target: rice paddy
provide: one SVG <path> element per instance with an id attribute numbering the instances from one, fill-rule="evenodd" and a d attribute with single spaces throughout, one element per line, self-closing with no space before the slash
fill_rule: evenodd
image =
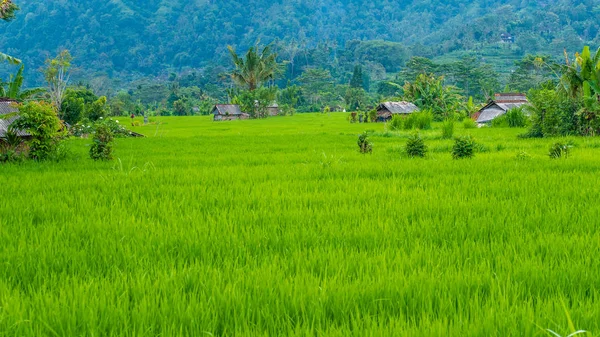
<path id="1" fill-rule="evenodd" d="M 474 159 L 453 161 L 450 151 L 454 141 L 441 139 L 441 124 L 421 133 L 430 149 L 426 159 L 408 159 L 402 152 L 410 132 L 388 132 L 383 124 L 349 124 L 345 114 L 311 114 L 267 119 L 213 123 L 209 117 L 159 118 L 157 124 L 132 128 L 148 138 L 117 140 L 115 162 L 94 162 L 87 157 L 90 139 L 68 140 L 71 153 L 65 161 L 0 165 L 0 185 L 4 191 L 0 208 L 0 336 L 548 336 L 547 328 L 565 336 L 580 328 L 595 336 L 600 330 L 600 208 L 598 204 L 600 185 L 600 138 L 572 138 L 575 146 L 569 159 L 550 160 L 548 150 L 557 139 L 518 139 L 524 129 L 464 129 L 457 123 L 455 135 L 472 135 L 481 146 Z M 357 134 L 369 129 L 374 154 L 358 153 Z"/>

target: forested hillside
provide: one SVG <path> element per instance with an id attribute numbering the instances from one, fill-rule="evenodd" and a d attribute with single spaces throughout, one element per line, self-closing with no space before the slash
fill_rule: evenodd
<path id="1" fill-rule="evenodd" d="M 155 75 L 188 67 L 201 68 L 209 65 L 230 66 L 226 45 L 232 45 L 242 50 L 259 40 L 263 43 L 278 41 L 281 57 L 293 61 L 304 57 L 304 64 L 337 61 L 337 51 L 352 51 L 343 55 L 352 63 L 375 54 L 379 59 L 369 59 L 389 72 L 396 72 L 410 56 L 425 56 L 433 58 L 460 51 L 480 51 L 488 45 L 500 42 L 502 34 L 515 39 L 510 50 L 515 58 L 530 53 L 541 53 L 561 56 L 563 48 L 578 50 L 585 43 L 598 44 L 600 24 L 596 19 L 600 13 L 600 5 L 594 0 L 499 1 L 495 0 L 407 1 L 379 0 L 375 1 L 357 0 L 256 0 L 248 1 L 184 0 L 178 1 L 156 0 L 73 0 L 51 1 L 23 0 L 18 2 L 21 10 L 13 22 L 0 26 L 0 50 L 21 58 L 30 70 L 39 68 L 45 59 L 64 47 L 72 51 L 78 65 L 89 75 L 103 73 L 107 76 L 128 79 L 130 74 Z M 354 40 L 368 41 L 381 40 L 401 43 L 390 50 L 359 48 Z M 322 59 L 310 60 L 304 51 L 319 45 L 327 47 Z"/>

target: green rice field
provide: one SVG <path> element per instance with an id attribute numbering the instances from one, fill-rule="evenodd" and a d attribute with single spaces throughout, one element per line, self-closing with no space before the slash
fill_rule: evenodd
<path id="1" fill-rule="evenodd" d="M 0 184 L 3 194 L 0 206 L 0 336 L 549 336 L 548 328 L 564 337 L 580 328 L 592 336 L 600 335 L 600 138 L 575 138 L 570 158 L 551 160 L 547 152 L 556 139 L 519 139 L 526 129 L 490 128 L 466 130 L 458 123 L 454 135 L 472 134 L 481 147 L 473 160 L 453 160 L 450 151 L 454 141 L 441 139 L 440 125 L 422 133 L 430 150 L 426 159 L 411 159 L 402 154 L 409 132 L 388 132 L 384 124 L 349 124 L 345 114 L 309 114 L 259 120 L 214 122 L 208 117 L 163 117 L 156 124 L 132 128 L 148 137 L 116 140 L 114 162 L 95 162 L 88 158 L 90 139 L 68 140 L 70 154 L 65 161 L 0 165 Z M 357 134 L 370 129 L 373 155 L 358 153 Z"/>

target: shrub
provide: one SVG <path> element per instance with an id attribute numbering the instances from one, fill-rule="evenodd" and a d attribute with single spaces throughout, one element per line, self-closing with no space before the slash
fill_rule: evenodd
<path id="1" fill-rule="evenodd" d="M 445 139 L 450 139 L 453 137 L 454 131 L 454 120 L 451 119 L 445 120 L 442 125 L 442 138 Z"/>
<path id="2" fill-rule="evenodd" d="M 404 120 L 404 119 L 402 116 L 398 115 L 393 115 L 393 116 L 390 122 L 389 121 L 389 126 L 390 130 L 395 131 L 401 130 L 403 126 Z"/>
<path id="3" fill-rule="evenodd" d="M 474 154 L 476 143 L 471 136 L 463 136 L 455 138 L 455 143 L 452 150 L 452 155 L 454 159 L 473 158 Z"/>
<path id="4" fill-rule="evenodd" d="M 465 118 L 463 121 L 463 128 L 466 129 L 472 129 L 477 127 L 477 125 L 476 121 L 470 118 Z"/>
<path id="5" fill-rule="evenodd" d="M 38 160 L 45 160 L 50 158 L 52 154 L 57 148 L 60 142 L 66 134 L 63 130 L 64 128 L 53 106 L 47 103 L 39 102 L 30 102 L 19 107 L 19 118 L 11 124 L 11 128 L 22 130 L 27 132 L 31 135 L 31 139 L 28 143 L 29 147 L 29 157 Z"/>
<path id="6" fill-rule="evenodd" d="M 425 157 L 426 153 L 428 152 L 428 148 L 418 133 L 415 133 L 409 137 L 406 145 L 405 150 L 408 156 L 413 157 Z"/>
<path id="7" fill-rule="evenodd" d="M 429 111 L 422 111 L 411 114 L 405 121 L 404 124 L 404 129 L 407 130 L 415 129 L 426 130 L 431 129 L 431 124 L 433 120 L 433 114 Z"/>
<path id="8" fill-rule="evenodd" d="M 508 110 L 508 111 L 505 116 L 506 116 L 506 120 L 509 127 L 513 128 L 517 128 L 526 127 L 528 124 L 528 118 L 524 112 L 524 108 L 522 107 L 517 107 L 519 108 L 515 108 Z"/>
<path id="9" fill-rule="evenodd" d="M 368 134 L 365 130 L 365 132 L 360 135 L 359 134 L 358 141 L 359 151 L 364 154 L 368 153 L 372 153 L 372 144 L 368 138 Z"/>
<path id="10" fill-rule="evenodd" d="M 552 146 L 549 151 L 549 156 L 551 159 L 568 158 L 570 154 L 570 149 L 573 147 L 571 143 L 562 143 L 558 142 L 553 145 Z"/>
<path id="11" fill-rule="evenodd" d="M 95 131 L 93 138 L 93 143 L 90 149 L 90 157 L 95 160 L 111 160 L 112 158 L 114 135 L 108 123 L 104 122 L 105 123 L 97 123 Z"/>
<path id="12" fill-rule="evenodd" d="M 24 159 L 23 150 L 23 141 L 14 130 L 9 129 L 6 133 L 4 137 L 0 138 L 0 162 L 13 162 L 20 161 Z"/>
<path id="13" fill-rule="evenodd" d="M 491 125 L 492 127 L 497 128 L 504 128 L 509 127 L 509 126 L 506 114 L 504 114 L 492 120 Z"/>
<path id="14" fill-rule="evenodd" d="M 372 123 L 377 121 L 377 111 L 376 109 L 372 109 L 367 113 L 368 117 Z"/>

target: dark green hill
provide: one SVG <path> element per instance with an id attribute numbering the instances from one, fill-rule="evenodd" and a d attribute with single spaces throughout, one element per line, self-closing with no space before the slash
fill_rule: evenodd
<path id="1" fill-rule="evenodd" d="M 244 48 L 259 40 L 264 43 L 279 40 L 286 42 L 295 40 L 302 49 L 324 42 L 341 49 L 351 40 L 382 40 L 403 43 L 409 55 L 421 55 L 435 58 L 467 51 L 479 53 L 489 46 L 501 41 L 502 33 L 507 40 L 513 39 L 510 58 L 518 58 L 527 53 L 544 53 L 560 56 L 564 47 L 570 50 L 578 49 L 585 43 L 599 44 L 600 23 L 596 19 L 600 14 L 600 5 L 594 0 L 499 1 L 495 0 L 403 1 L 379 0 L 252 0 L 244 1 L 222 0 L 68 0 L 54 1 L 20 0 L 21 9 L 15 21 L 0 26 L 0 50 L 24 59 L 30 69 L 37 69 L 47 56 L 54 54 L 60 48 L 70 49 L 85 73 L 92 69 L 118 78 L 136 72 L 147 76 L 163 73 L 168 69 L 197 68 L 210 64 L 225 64 L 227 44 Z M 381 64 L 389 71 L 395 70 L 387 64 Z"/>

